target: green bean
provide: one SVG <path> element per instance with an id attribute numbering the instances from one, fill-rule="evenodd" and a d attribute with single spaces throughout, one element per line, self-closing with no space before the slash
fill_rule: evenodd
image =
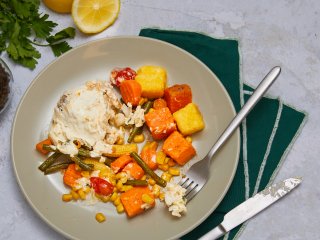
<path id="1" fill-rule="evenodd" d="M 110 167 L 111 163 L 115 160 L 105 157 L 105 159 L 104 164 Z"/>
<path id="2" fill-rule="evenodd" d="M 139 127 L 134 126 L 128 138 L 127 142 L 130 143 L 132 142 L 135 136 L 141 134 L 143 129 L 143 126 Z M 144 110 L 144 114 L 147 114 L 151 108 L 153 104 L 153 102 L 152 101 L 148 101 L 142 105 L 142 107 Z"/>
<path id="3" fill-rule="evenodd" d="M 167 183 L 166 182 L 165 180 L 160 177 L 152 170 L 149 167 L 140 157 L 136 152 L 132 152 L 131 154 L 130 152 L 130 156 L 134 158 L 135 160 L 145 172 L 146 173 L 152 178 L 156 181 L 156 183 L 162 187 L 165 187 Z"/>
<path id="4" fill-rule="evenodd" d="M 125 185 L 140 186 L 148 186 L 148 182 L 145 180 L 140 180 L 136 179 L 134 180 L 128 180 L 124 183 Z"/>
<path id="5" fill-rule="evenodd" d="M 83 148 L 79 148 L 78 151 L 78 155 L 82 157 L 91 157 L 90 152 L 89 150 Z"/>
<path id="6" fill-rule="evenodd" d="M 77 164 L 80 165 L 78 166 L 84 170 L 88 171 L 92 171 L 94 166 L 92 165 L 94 164 L 87 164 L 83 162 L 80 158 L 76 156 L 72 156 L 71 159 L 73 161 Z"/>
<path id="7" fill-rule="evenodd" d="M 44 171 L 54 163 L 62 154 L 60 152 L 56 152 L 54 153 L 47 158 L 38 168 L 42 171 Z"/>
<path id="8" fill-rule="evenodd" d="M 59 150 L 52 148 L 52 146 L 51 145 L 43 144 L 42 149 L 43 149 L 50 152 L 56 152 Z"/>
<path id="9" fill-rule="evenodd" d="M 51 166 L 47 168 L 44 172 L 45 175 L 53 173 L 63 169 L 66 169 L 69 165 L 71 163 L 58 163 L 60 164 L 56 164 Z"/>
<path id="10" fill-rule="evenodd" d="M 144 114 L 147 114 L 153 105 L 153 102 L 152 101 L 148 101 L 142 105 L 142 107 L 144 110 Z"/>

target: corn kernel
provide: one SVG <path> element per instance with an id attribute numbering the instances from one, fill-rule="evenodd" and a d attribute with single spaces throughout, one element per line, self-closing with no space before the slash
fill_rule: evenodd
<path id="1" fill-rule="evenodd" d="M 160 188 L 161 189 L 159 185 L 154 185 L 152 188 L 152 193 L 153 193 L 155 197 L 159 197 L 160 192 Z"/>
<path id="2" fill-rule="evenodd" d="M 116 206 L 116 209 L 118 213 L 123 213 L 124 211 L 124 207 L 120 202 L 120 204 Z"/>
<path id="3" fill-rule="evenodd" d="M 79 189 L 78 192 L 77 192 L 80 198 L 80 199 L 85 200 L 86 199 L 86 195 L 84 191 L 82 190 L 84 189 Z"/>
<path id="4" fill-rule="evenodd" d="M 142 201 L 145 203 L 149 204 L 153 204 L 154 202 L 154 197 L 153 199 L 150 195 L 146 194 L 143 194 L 142 197 Z"/>
<path id="5" fill-rule="evenodd" d="M 155 180 L 151 178 L 149 179 L 148 180 L 149 185 L 153 186 L 154 185 L 156 184 Z"/>
<path id="6" fill-rule="evenodd" d="M 116 174 L 115 177 L 116 179 L 120 179 L 128 176 L 127 175 L 125 172 L 120 172 Z"/>
<path id="7" fill-rule="evenodd" d="M 141 178 L 141 180 L 146 180 L 147 176 L 145 175 L 144 174 Z"/>
<path id="8" fill-rule="evenodd" d="M 88 194 L 91 190 L 91 188 L 89 187 L 84 187 L 83 190 L 85 194 Z"/>
<path id="9" fill-rule="evenodd" d="M 118 196 L 117 192 L 114 192 L 111 196 L 110 200 L 113 202 L 118 198 Z"/>
<path id="10" fill-rule="evenodd" d="M 105 221 L 106 219 L 103 213 L 97 213 L 95 217 L 98 222 L 101 223 Z"/>
<path id="11" fill-rule="evenodd" d="M 123 185 L 123 183 L 119 180 L 116 185 L 116 187 L 118 190 L 122 190 L 121 189 Z"/>
<path id="12" fill-rule="evenodd" d="M 176 162 L 172 159 L 170 158 L 168 162 L 169 167 L 172 167 L 176 165 Z"/>
<path id="13" fill-rule="evenodd" d="M 167 164 L 161 164 L 157 166 L 159 167 L 158 168 L 162 170 L 163 171 L 167 171 L 169 169 L 169 165 Z"/>
<path id="14" fill-rule="evenodd" d="M 168 173 L 174 176 L 179 176 L 180 174 L 180 169 L 175 167 L 171 167 L 168 169 Z"/>
<path id="15" fill-rule="evenodd" d="M 168 163 L 169 162 L 171 158 L 167 157 L 165 159 L 165 163 Z"/>
<path id="16" fill-rule="evenodd" d="M 166 154 L 162 151 L 158 151 L 156 154 L 156 162 L 159 164 L 164 164 L 165 162 Z"/>
<path id="17" fill-rule="evenodd" d="M 192 143 L 192 138 L 189 136 L 188 135 L 185 139 L 190 143 Z"/>
<path id="18" fill-rule="evenodd" d="M 78 193 L 76 191 L 72 190 L 71 189 L 70 194 L 73 196 L 71 197 L 75 200 L 78 200 L 80 197 Z"/>
<path id="19" fill-rule="evenodd" d="M 90 176 L 90 175 L 89 171 L 81 171 L 82 178 L 83 177 L 89 178 Z"/>
<path id="20" fill-rule="evenodd" d="M 119 137 L 116 142 L 116 144 L 121 145 L 125 144 L 124 143 L 124 138 L 123 137 Z"/>
<path id="21" fill-rule="evenodd" d="M 62 195 L 62 199 L 64 202 L 68 202 L 71 201 L 73 197 L 72 196 L 71 194 L 64 194 Z"/>
<path id="22" fill-rule="evenodd" d="M 115 206 L 119 206 L 117 205 L 121 204 L 121 201 L 119 196 L 114 202 L 113 202 Z"/>
<path id="23" fill-rule="evenodd" d="M 160 202 L 161 200 L 162 202 L 165 198 L 165 195 L 162 191 L 159 195 Z"/>
<path id="24" fill-rule="evenodd" d="M 103 202 L 105 203 L 109 201 L 110 199 L 110 195 L 107 196 L 98 194 L 95 193 L 95 196 Z"/>
<path id="25" fill-rule="evenodd" d="M 142 143 L 145 139 L 145 137 L 143 133 L 141 134 L 135 135 L 133 139 L 133 142 L 136 143 Z"/>
<path id="26" fill-rule="evenodd" d="M 164 172 L 161 176 L 161 178 L 165 180 L 167 182 L 169 182 L 171 180 L 172 176 L 172 175 L 166 172 Z"/>
<path id="27" fill-rule="evenodd" d="M 133 188 L 133 186 L 129 185 L 123 185 L 122 189 L 121 187 L 121 192 L 125 192 Z"/>

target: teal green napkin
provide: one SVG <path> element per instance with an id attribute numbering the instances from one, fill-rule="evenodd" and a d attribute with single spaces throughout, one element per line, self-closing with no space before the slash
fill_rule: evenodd
<path id="1" fill-rule="evenodd" d="M 279 99 L 263 98 L 256 106 L 243 123 L 241 127 L 241 149 L 239 162 L 233 182 L 224 199 L 213 213 L 200 225 L 189 233 L 182 237 L 182 239 L 197 239 L 219 224 L 223 219 L 224 215 L 232 209 L 259 191 L 263 189 L 272 182 L 293 142 L 298 135 L 305 121 L 305 113 L 298 111 L 291 107 L 285 104 Z M 139 36 L 154 38 L 168 42 L 177 46 L 189 52 L 199 59 L 211 69 L 219 78 L 229 94 L 237 111 L 250 96 L 254 89 L 242 83 L 240 77 L 240 63 L 239 46 L 237 40 L 221 39 L 215 39 L 205 35 L 193 32 L 173 31 L 154 29 L 142 29 Z M 235 239 L 241 232 L 242 225 L 233 230 L 225 236 L 225 239 Z"/>

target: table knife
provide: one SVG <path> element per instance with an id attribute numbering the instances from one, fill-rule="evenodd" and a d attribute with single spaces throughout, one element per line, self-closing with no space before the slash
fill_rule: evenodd
<path id="1" fill-rule="evenodd" d="M 268 187 L 247 200 L 238 206 L 233 209 L 224 216 L 224 221 L 216 227 L 200 238 L 199 240 L 211 240 L 216 239 L 222 236 L 231 230 L 252 217 L 266 208 L 284 196 L 301 183 L 302 178 L 298 177 L 299 178 L 289 178 L 285 180 Z"/>

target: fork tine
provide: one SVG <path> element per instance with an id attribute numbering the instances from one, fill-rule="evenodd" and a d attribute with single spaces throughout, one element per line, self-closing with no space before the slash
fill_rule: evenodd
<path id="1" fill-rule="evenodd" d="M 194 182 L 192 179 L 189 179 L 184 188 L 186 188 L 188 190 L 189 188 L 193 188 L 191 187 Z"/>
<path id="2" fill-rule="evenodd" d="M 186 181 L 190 179 L 186 177 L 187 178 L 183 178 L 179 181 L 178 185 L 183 186 Z"/>
<path id="3" fill-rule="evenodd" d="M 189 193 L 185 195 L 186 200 L 187 198 L 187 202 L 188 202 L 198 193 L 197 186 L 190 191 L 189 192 Z"/>
<path id="4" fill-rule="evenodd" d="M 197 183 L 193 181 L 192 184 L 189 185 L 185 194 L 185 196 L 189 196 L 187 195 L 194 190 L 198 185 Z"/>

